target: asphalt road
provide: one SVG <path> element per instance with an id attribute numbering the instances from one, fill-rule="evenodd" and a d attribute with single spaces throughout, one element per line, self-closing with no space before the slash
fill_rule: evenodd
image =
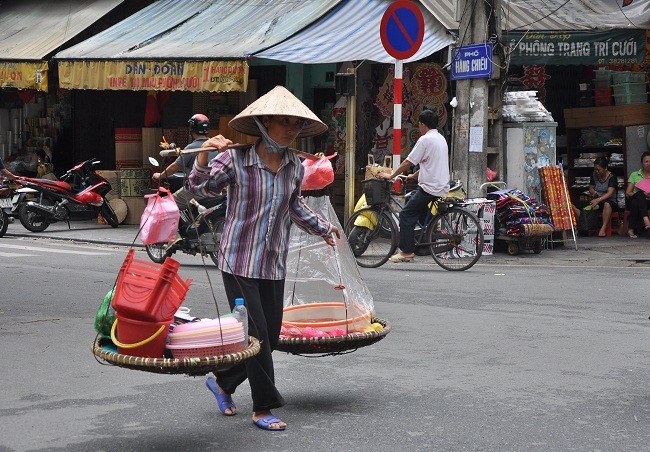
<path id="1" fill-rule="evenodd" d="M 446 272 L 427 259 L 360 271 L 375 299 L 376 314 L 392 323 L 393 330 L 384 340 L 344 356 L 311 358 L 275 353 L 277 383 L 288 404 L 274 412 L 290 425 L 284 433 L 257 430 L 250 421 L 250 392 L 244 384 L 234 396 L 240 414 L 230 418 L 222 417 L 201 378 L 154 374 L 98 364 L 90 351 L 94 333 L 92 323 L 100 300 L 114 282 L 128 248 L 11 236 L 0 239 L 0 254 L 3 264 L 0 342 L 3 402 L 0 408 L 0 451 L 63 450 L 67 451 L 218 450 L 359 451 L 430 450 L 561 451 L 572 450 L 635 451 L 650 450 L 650 305 L 650 266 L 642 259 L 622 264 L 621 256 L 585 261 L 538 259 L 532 254 L 524 266 L 511 258 L 486 260 L 465 273 Z M 220 309 L 226 309 L 221 279 L 209 261 L 209 279 L 199 257 L 180 256 L 182 277 L 194 280 L 185 304 L 195 315 L 214 317 L 214 294 Z M 147 259 L 143 250 L 137 250 L 138 258 Z"/>

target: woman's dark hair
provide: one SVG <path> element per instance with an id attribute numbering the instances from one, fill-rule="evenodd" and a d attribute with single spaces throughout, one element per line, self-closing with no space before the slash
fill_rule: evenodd
<path id="1" fill-rule="evenodd" d="M 608 168 L 608 161 L 607 157 L 597 157 L 594 161 L 594 166 L 596 166 L 596 165 L 606 169 Z"/>
<path id="2" fill-rule="evenodd" d="M 641 154 L 641 157 L 640 161 L 643 162 L 643 159 L 646 157 L 650 156 L 650 151 L 646 151 Z"/>
<path id="3" fill-rule="evenodd" d="M 438 117 L 433 111 L 426 109 L 420 113 L 419 118 L 419 122 L 423 124 L 430 129 L 436 129 L 438 125 Z"/>

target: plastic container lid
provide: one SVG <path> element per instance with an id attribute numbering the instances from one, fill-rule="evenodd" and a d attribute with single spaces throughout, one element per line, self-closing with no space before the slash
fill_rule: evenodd
<path id="1" fill-rule="evenodd" d="M 235 301 L 235 305 L 244 305 L 244 298 L 236 298 Z"/>
<path id="2" fill-rule="evenodd" d="M 215 319 L 203 319 L 197 322 L 192 322 L 181 324 L 176 326 L 171 334 L 195 331 L 207 329 L 219 329 L 219 328 L 231 326 L 240 322 L 233 317 L 223 317 Z"/>

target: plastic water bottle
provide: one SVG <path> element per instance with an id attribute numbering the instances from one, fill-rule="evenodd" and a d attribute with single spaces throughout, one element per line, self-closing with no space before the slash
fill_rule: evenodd
<path id="1" fill-rule="evenodd" d="M 232 316 L 242 323 L 243 328 L 244 332 L 244 340 L 243 342 L 245 348 L 248 344 L 248 315 L 247 310 L 244 304 L 244 298 L 235 298 L 235 305 L 232 311 Z"/>

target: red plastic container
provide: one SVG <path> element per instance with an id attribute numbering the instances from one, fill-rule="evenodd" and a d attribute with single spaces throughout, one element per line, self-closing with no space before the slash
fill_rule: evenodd
<path id="1" fill-rule="evenodd" d="M 164 353 L 165 345 L 171 321 L 163 322 L 147 322 L 135 320 L 117 314 L 116 335 L 112 336 L 113 342 L 118 346 L 118 353 L 131 356 L 140 357 L 162 358 Z"/>
<path id="2" fill-rule="evenodd" d="M 112 304 L 117 314 L 135 320 L 151 322 L 171 322 L 175 313 L 184 300 L 192 280 L 183 281 L 177 273 L 180 263 L 170 258 L 165 259 L 164 263 L 160 265 L 134 258 L 134 250 L 130 249 L 127 255 L 118 276 L 114 298 Z"/>

